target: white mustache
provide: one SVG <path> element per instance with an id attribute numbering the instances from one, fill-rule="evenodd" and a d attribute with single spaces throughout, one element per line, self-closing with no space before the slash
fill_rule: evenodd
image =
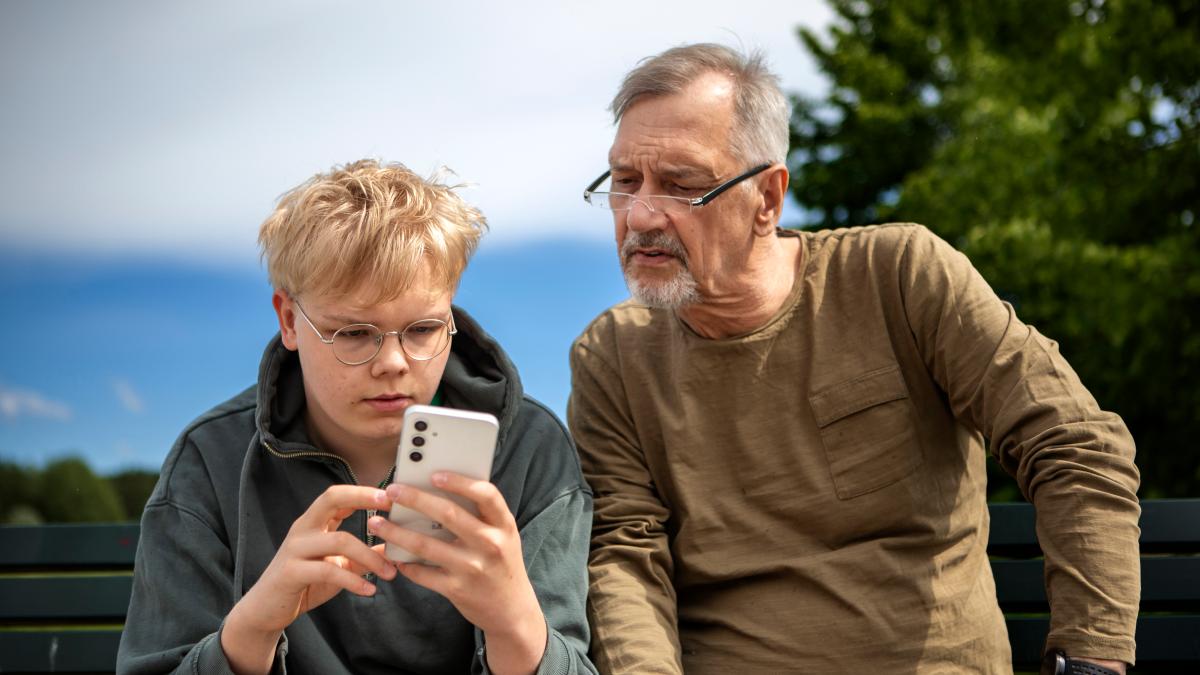
<path id="1" fill-rule="evenodd" d="M 630 231 L 623 242 L 621 248 L 622 260 L 626 260 L 639 249 L 653 248 L 662 250 L 678 259 L 687 268 L 687 253 L 679 241 L 659 229 L 651 232 L 643 233 Z"/>

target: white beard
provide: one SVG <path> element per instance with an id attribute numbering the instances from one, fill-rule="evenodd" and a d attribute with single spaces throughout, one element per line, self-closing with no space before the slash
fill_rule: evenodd
<path id="1" fill-rule="evenodd" d="M 671 278 L 665 281 L 649 282 L 634 278 L 626 269 L 625 276 L 626 284 L 632 296 L 637 302 L 656 308 L 675 310 L 700 301 L 700 297 L 695 279 L 685 267 Z"/>

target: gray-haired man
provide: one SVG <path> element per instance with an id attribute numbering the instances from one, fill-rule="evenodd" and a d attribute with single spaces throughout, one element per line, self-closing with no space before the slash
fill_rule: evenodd
<path id="1" fill-rule="evenodd" d="M 609 157 L 611 188 L 598 181 L 585 193 L 590 203 L 612 209 L 622 265 L 633 299 L 602 313 L 575 343 L 569 421 L 596 497 L 590 592 L 595 657 L 603 672 L 1011 672 L 1010 653 L 986 554 L 985 443 L 1036 506 L 1053 613 L 1048 649 L 1096 661 L 1121 672 L 1132 659 L 1138 592 L 1136 469 L 1133 442 L 1119 417 L 1100 409 L 1051 342 L 1017 319 L 964 258 L 922 226 L 904 224 L 819 232 L 777 230 L 787 184 L 788 105 L 762 60 L 708 44 L 673 49 L 644 62 L 628 75 L 612 106 L 619 126 Z"/>

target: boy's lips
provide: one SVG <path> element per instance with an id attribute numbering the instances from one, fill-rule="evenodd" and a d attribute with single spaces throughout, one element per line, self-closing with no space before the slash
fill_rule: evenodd
<path id="1" fill-rule="evenodd" d="M 375 410 L 381 412 L 393 412 L 402 410 L 413 403 L 412 397 L 402 394 L 384 394 L 370 398 L 364 399 L 364 402 Z"/>

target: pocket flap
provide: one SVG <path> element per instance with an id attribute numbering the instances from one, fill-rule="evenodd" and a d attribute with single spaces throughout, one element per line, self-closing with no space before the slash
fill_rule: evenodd
<path id="1" fill-rule="evenodd" d="M 908 398 L 907 388 L 897 364 L 871 371 L 831 386 L 809 397 L 818 427 L 824 427 L 844 417 L 871 407 L 892 401 Z"/>

